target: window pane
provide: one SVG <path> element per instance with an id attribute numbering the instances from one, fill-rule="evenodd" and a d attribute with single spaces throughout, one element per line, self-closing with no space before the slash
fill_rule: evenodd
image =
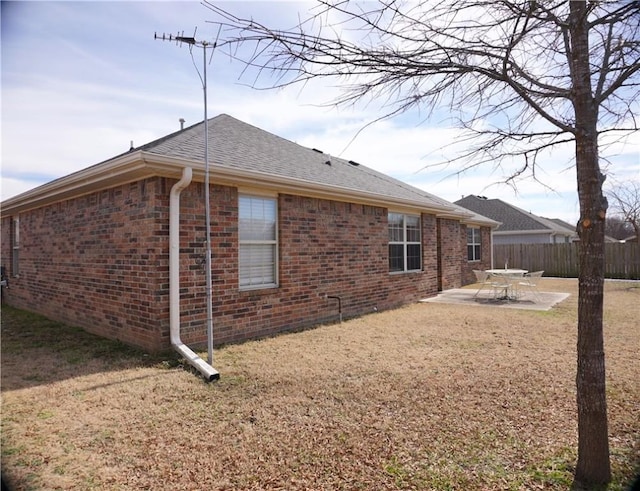
<path id="1" fill-rule="evenodd" d="M 403 233 L 403 220 L 404 216 L 401 214 L 393 213 L 389 213 L 388 217 L 389 231 L 389 242 L 401 242 L 404 240 Z"/>
<path id="2" fill-rule="evenodd" d="M 403 249 L 404 249 L 403 245 L 389 244 L 389 268 L 391 272 L 398 271 L 404 271 L 404 259 L 403 257 L 404 253 Z"/>
<path id="3" fill-rule="evenodd" d="M 420 224 L 419 217 L 415 216 L 406 216 L 406 224 L 407 236 L 406 238 L 407 242 L 420 242 Z"/>
<path id="4" fill-rule="evenodd" d="M 481 239 L 480 230 L 476 228 L 469 227 L 467 230 L 467 251 L 469 261 L 477 261 L 481 259 Z"/>
<path id="5" fill-rule="evenodd" d="M 19 259 L 20 247 L 20 231 L 19 218 L 15 218 L 13 221 L 13 233 L 12 240 L 13 238 L 12 251 L 12 275 L 17 276 L 20 272 L 20 263 Z"/>
<path id="6" fill-rule="evenodd" d="M 239 236 L 240 240 L 276 240 L 276 201 L 273 199 L 242 196 L 239 199 Z"/>
<path id="7" fill-rule="evenodd" d="M 271 244 L 241 244 L 239 250 L 239 276 L 240 286 L 246 286 L 266 284 L 275 284 L 275 245 Z"/>
<path id="8" fill-rule="evenodd" d="M 407 244 L 407 270 L 421 270 L 421 253 L 420 255 L 421 246 L 418 244 Z"/>
<path id="9" fill-rule="evenodd" d="M 420 227 L 421 221 L 420 216 L 412 215 L 406 215 L 399 213 L 388 213 L 389 235 L 389 268 L 391 272 L 421 270 L 422 265 L 421 250 L 421 244 L 422 240 Z"/>
<path id="10" fill-rule="evenodd" d="M 277 200 L 273 198 L 267 198 L 248 196 L 239 196 L 239 282 L 240 286 L 258 286 L 263 285 L 268 286 L 276 284 L 277 278 L 276 266 L 277 262 Z"/>

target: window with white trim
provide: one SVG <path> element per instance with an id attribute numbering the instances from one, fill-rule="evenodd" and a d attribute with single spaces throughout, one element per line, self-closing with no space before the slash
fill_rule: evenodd
<path id="1" fill-rule="evenodd" d="M 475 227 L 467 227 L 467 247 L 468 261 L 481 261 L 481 238 L 480 229 Z"/>
<path id="2" fill-rule="evenodd" d="M 388 217 L 389 243 L 389 272 L 396 272 L 418 271 L 422 269 L 421 235 L 420 216 L 389 212 Z"/>
<path id="3" fill-rule="evenodd" d="M 265 288 L 277 286 L 277 202 L 275 198 L 241 195 L 239 199 L 239 285 L 241 289 Z"/>
<path id="4" fill-rule="evenodd" d="M 20 241 L 20 235 L 19 218 L 15 217 L 12 221 L 12 276 L 19 276 L 19 263 Z"/>

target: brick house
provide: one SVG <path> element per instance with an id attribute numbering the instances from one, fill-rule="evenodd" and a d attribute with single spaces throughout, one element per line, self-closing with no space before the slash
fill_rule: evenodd
<path id="1" fill-rule="evenodd" d="M 472 270 L 491 267 L 491 230 L 497 223 L 357 163 L 332 157 L 318 150 L 306 148 L 223 114 L 209 120 L 214 343 L 219 344 L 257 338 L 338 319 L 337 303 L 326 296 L 339 296 L 345 318 L 396 307 L 474 281 Z M 179 321 L 184 341 L 197 346 L 206 343 L 204 179 L 204 123 L 199 123 L 113 158 L 51 182 L 3 202 L 1 261 L 10 283 L 3 296 L 7 303 L 153 352 L 169 349 L 170 234 L 171 192 L 178 181 L 183 182 L 189 168 L 190 181 L 179 194 Z"/>

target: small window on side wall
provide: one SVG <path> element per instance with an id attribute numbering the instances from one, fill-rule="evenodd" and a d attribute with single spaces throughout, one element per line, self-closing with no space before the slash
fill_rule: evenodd
<path id="1" fill-rule="evenodd" d="M 12 242 L 12 276 L 19 276 L 19 269 L 20 263 L 19 259 L 20 245 L 20 233 L 19 218 L 15 217 L 12 221 L 12 228 L 11 232 L 12 234 L 11 238 Z"/>
<path id="2" fill-rule="evenodd" d="M 467 247 L 468 261 L 481 261 L 481 236 L 479 228 L 471 227 L 467 227 Z"/>
<path id="3" fill-rule="evenodd" d="M 277 286 L 277 200 L 273 198 L 241 195 L 239 199 L 239 285 L 241 289 L 271 288 Z"/>

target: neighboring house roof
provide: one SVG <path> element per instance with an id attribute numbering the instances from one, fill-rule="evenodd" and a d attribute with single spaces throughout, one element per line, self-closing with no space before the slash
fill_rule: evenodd
<path id="1" fill-rule="evenodd" d="M 211 182 L 239 186 L 267 187 L 276 191 L 389 206 L 406 207 L 432 212 L 441 217 L 454 218 L 466 223 L 496 227 L 497 222 L 360 164 L 331 156 L 315 149 L 307 148 L 224 114 L 209 119 L 209 163 Z M 205 125 L 201 122 L 107 160 L 9 199 L 2 203 L 2 214 L 6 215 L 118 184 L 156 175 L 178 178 L 184 166 L 193 167 L 194 180 L 204 181 Z"/>
<path id="2" fill-rule="evenodd" d="M 473 195 L 469 195 L 455 202 L 456 204 L 502 223 L 493 233 L 505 235 L 519 233 L 547 233 L 557 235 L 576 237 L 575 227 L 571 227 L 568 223 L 555 219 L 550 219 L 544 218 L 523 210 L 499 199 L 490 199 Z"/>
<path id="3" fill-rule="evenodd" d="M 575 232 L 576 226 L 572 225 L 567 222 L 560 219 L 554 218 L 545 218 L 567 229 L 567 231 L 572 233 L 572 236 L 576 236 L 574 238 L 575 241 L 579 240 L 579 238 L 576 231 Z M 612 237 L 605 235 L 605 242 L 610 243 L 616 243 L 620 241 Z"/>
<path id="4" fill-rule="evenodd" d="M 576 225 L 572 225 L 567 222 L 560 219 L 554 218 L 546 218 L 546 219 L 551 221 L 558 225 L 567 229 L 567 230 L 572 231 L 575 233 Z"/>

